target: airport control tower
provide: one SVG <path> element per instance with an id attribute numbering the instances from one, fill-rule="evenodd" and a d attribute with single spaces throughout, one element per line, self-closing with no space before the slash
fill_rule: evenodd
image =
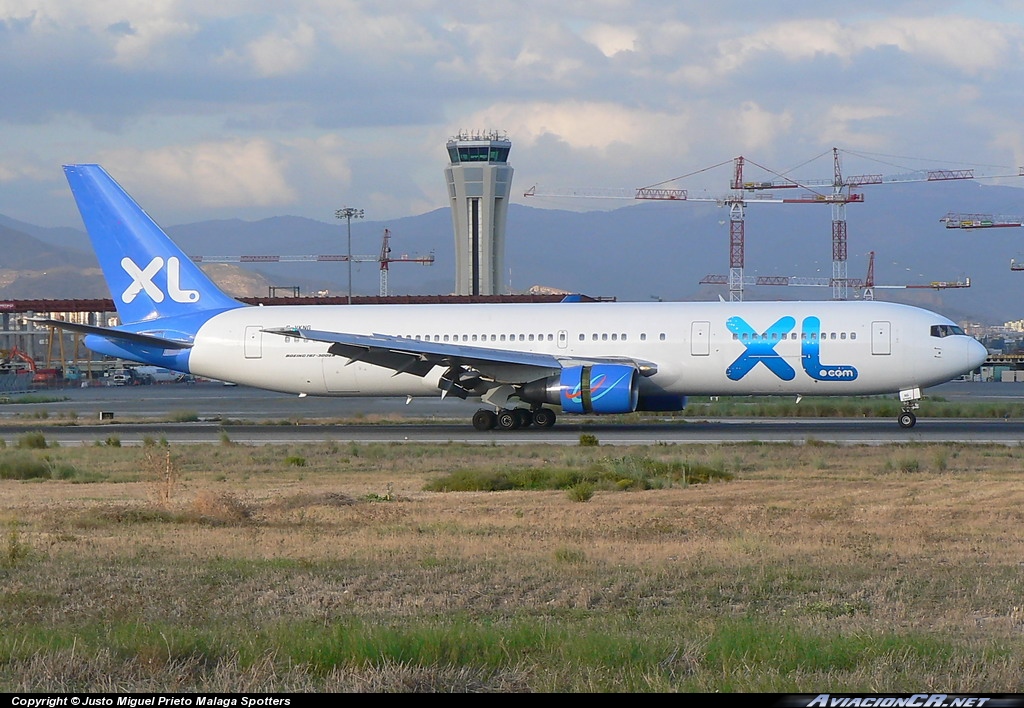
<path id="1" fill-rule="evenodd" d="M 457 295 L 488 295 L 507 294 L 508 289 L 504 282 L 505 228 L 513 171 L 506 161 L 512 144 L 503 133 L 491 132 L 462 133 L 448 140 L 447 145 L 450 161 L 445 173 L 451 207 L 455 241 Z"/>

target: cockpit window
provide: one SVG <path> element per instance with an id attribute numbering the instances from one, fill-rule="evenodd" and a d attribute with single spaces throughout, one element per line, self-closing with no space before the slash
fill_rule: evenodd
<path id="1" fill-rule="evenodd" d="M 961 327 L 954 325 L 931 325 L 931 336 L 940 338 L 955 335 L 964 335 L 965 333 Z"/>

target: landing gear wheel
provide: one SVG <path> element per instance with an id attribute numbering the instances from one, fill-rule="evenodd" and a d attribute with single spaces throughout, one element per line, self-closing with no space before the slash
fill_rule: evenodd
<path id="1" fill-rule="evenodd" d="M 529 410 L 521 408 L 513 409 L 519 417 L 519 427 L 528 427 L 533 424 L 533 416 Z"/>
<path id="2" fill-rule="evenodd" d="M 554 425 L 556 418 L 555 412 L 549 409 L 541 408 L 533 411 L 532 416 L 533 424 L 541 428 L 548 428 Z"/>
<path id="3" fill-rule="evenodd" d="M 916 423 L 916 417 L 914 413 L 907 411 L 900 413 L 898 419 L 898 423 L 901 428 L 906 429 L 912 428 Z"/>
<path id="4" fill-rule="evenodd" d="M 497 415 L 497 426 L 504 430 L 514 430 L 520 428 L 520 414 L 513 410 L 506 410 L 508 409 L 500 411 Z"/>
<path id="5" fill-rule="evenodd" d="M 473 414 L 472 421 L 473 427 L 479 431 L 486 431 L 494 429 L 497 424 L 497 416 L 493 411 L 482 409 Z"/>

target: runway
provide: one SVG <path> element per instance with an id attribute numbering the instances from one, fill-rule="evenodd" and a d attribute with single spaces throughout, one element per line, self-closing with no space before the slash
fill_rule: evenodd
<path id="1" fill-rule="evenodd" d="M 404 399 L 348 398 L 302 398 L 244 387 L 226 387 L 212 382 L 194 385 L 174 384 L 134 387 L 101 387 L 36 393 L 62 400 L 0 405 L 0 437 L 10 446 L 28 430 L 43 430 L 47 439 L 65 446 L 91 445 L 115 435 L 123 445 L 141 444 L 147 437 L 179 444 L 214 443 L 227 439 L 238 444 L 302 444 L 332 440 L 341 443 L 396 443 L 409 442 L 487 444 L 579 444 L 580 434 L 594 435 L 601 445 L 631 445 L 756 442 L 783 443 L 891 444 L 901 442 L 952 442 L 1018 445 L 1024 440 L 1024 419 L 920 419 L 912 430 L 901 430 L 892 418 L 738 418 L 710 419 L 656 416 L 638 423 L 635 418 L 561 416 L 555 428 L 478 432 L 468 422 L 479 403 L 458 400 L 416 399 L 406 406 Z M 1024 385 L 957 382 L 930 389 L 927 394 L 948 400 L 1015 401 L 1024 396 Z"/>

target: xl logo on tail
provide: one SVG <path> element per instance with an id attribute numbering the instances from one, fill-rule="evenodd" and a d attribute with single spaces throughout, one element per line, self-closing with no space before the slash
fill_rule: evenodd
<path id="1" fill-rule="evenodd" d="M 122 293 L 121 298 L 124 303 L 131 303 L 143 290 L 151 300 L 157 303 L 163 302 L 165 294 L 152 280 L 164 266 L 164 261 L 162 257 L 156 255 L 145 268 L 141 268 L 130 258 L 126 257 L 122 259 L 121 264 L 125 272 L 132 278 L 132 282 Z M 198 290 L 182 289 L 180 285 L 180 261 L 178 257 L 172 256 L 166 260 L 166 274 L 167 296 L 173 301 L 179 303 L 194 303 L 199 301 L 200 295 Z"/>

